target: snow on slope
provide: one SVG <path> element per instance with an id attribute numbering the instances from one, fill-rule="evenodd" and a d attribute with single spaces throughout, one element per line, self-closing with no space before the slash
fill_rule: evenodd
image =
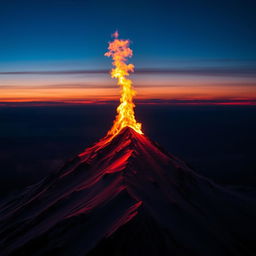
<path id="1" fill-rule="evenodd" d="M 124 128 L 111 142 L 105 138 L 85 151 L 68 163 L 59 171 L 46 178 L 37 184 L 29 187 L 22 193 L 0 204 L 0 255 L 104 255 L 108 254 L 122 256 L 147 254 L 148 255 L 195 255 L 199 256 L 220 255 L 255 255 L 256 249 L 256 200 L 217 185 L 193 172 L 184 162 L 166 152 L 145 136 L 137 133 L 130 128 Z"/>

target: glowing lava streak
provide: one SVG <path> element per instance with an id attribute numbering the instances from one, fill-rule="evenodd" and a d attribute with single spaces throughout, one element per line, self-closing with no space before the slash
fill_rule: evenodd
<path id="1" fill-rule="evenodd" d="M 124 40 L 118 39 L 118 32 L 113 33 L 114 40 L 111 42 L 109 42 L 108 52 L 104 56 L 112 57 L 113 61 L 112 63 L 114 67 L 111 71 L 112 78 L 116 78 L 122 90 L 121 93 L 120 103 L 117 109 L 117 115 L 112 127 L 107 134 L 114 136 L 118 134 L 126 126 L 130 127 L 140 134 L 144 134 L 141 130 L 141 123 L 137 123 L 136 118 L 135 120 L 133 97 L 136 93 L 132 86 L 132 80 L 128 79 L 129 73 L 134 71 L 134 64 L 126 64 L 127 58 L 132 56 L 133 52 L 129 47 L 130 40 Z"/>

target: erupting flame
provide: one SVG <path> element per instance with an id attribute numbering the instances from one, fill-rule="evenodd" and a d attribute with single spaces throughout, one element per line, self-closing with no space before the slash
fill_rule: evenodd
<path id="1" fill-rule="evenodd" d="M 121 92 L 120 104 L 117 108 L 117 113 L 118 113 L 111 129 L 109 130 L 108 135 L 114 136 L 118 134 L 126 126 L 130 127 L 140 134 L 144 134 L 141 130 L 141 123 L 137 123 L 136 118 L 135 120 L 133 97 L 136 93 L 132 86 L 132 80 L 128 79 L 129 73 L 134 71 L 134 64 L 126 64 L 127 58 L 132 56 L 133 52 L 129 47 L 130 40 L 124 40 L 118 39 L 119 35 L 117 31 L 113 34 L 114 40 L 111 42 L 109 42 L 108 52 L 104 56 L 112 57 L 113 61 L 112 63 L 114 67 L 111 71 L 111 77 L 117 79 L 118 83 L 121 87 L 122 91 Z"/>

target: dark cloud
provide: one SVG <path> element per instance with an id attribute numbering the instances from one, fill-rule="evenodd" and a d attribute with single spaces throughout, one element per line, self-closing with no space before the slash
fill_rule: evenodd
<path id="1" fill-rule="evenodd" d="M 109 70 L 61 70 L 57 71 L 16 71 L 4 72 L 0 72 L 0 75 L 69 75 L 86 74 L 105 74 L 109 72 Z"/>
<path id="2" fill-rule="evenodd" d="M 226 68 L 220 67 L 218 68 L 210 67 L 208 68 L 158 68 L 139 68 L 135 70 L 135 74 L 165 74 L 176 75 L 180 74 L 185 75 L 193 75 L 214 76 L 251 76 L 256 77 L 256 68 L 250 67 L 246 67 Z M 105 74 L 109 73 L 109 70 L 71 70 L 49 71 L 20 71 L 0 72 L 0 75 L 78 75 L 82 74 L 86 75 L 95 74 Z"/>
<path id="3" fill-rule="evenodd" d="M 75 89 L 76 88 L 88 88 L 86 89 L 95 88 L 116 88 L 116 85 L 114 84 L 106 84 L 106 85 L 90 83 L 70 83 L 66 84 L 60 83 L 62 84 L 54 84 L 36 85 L 0 85 L 0 89 L 40 89 L 47 89 L 54 88 L 58 89 L 71 88 Z"/>

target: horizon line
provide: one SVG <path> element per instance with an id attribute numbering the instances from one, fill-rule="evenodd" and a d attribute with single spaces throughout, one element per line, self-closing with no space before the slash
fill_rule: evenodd
<path id="1" fill-rule="evenodd" d="M 228 99 L 220 99 L 198 100 L 193 99 L 189 100 L 181 99 L 176 99 L 164 100 L 158 99 L 138 100 L 135 101 L 136 105 L 161 105 L 186 106 L 211 106 L 215 105 L 224 106 L 256 106 L 256 99 L 232 99 L 234 100 Z M 11 101 L 0 101 L 0 107 L 21 107 L 25 106 L 27 107 L 32 106 L 30 107 L 41 106 L 54 106 L 75 105 L 107 105 L 118 104 L 119 100 L 61 100 L 57 101 L 23 100 L 19 101 L 15 100 Z"/>

